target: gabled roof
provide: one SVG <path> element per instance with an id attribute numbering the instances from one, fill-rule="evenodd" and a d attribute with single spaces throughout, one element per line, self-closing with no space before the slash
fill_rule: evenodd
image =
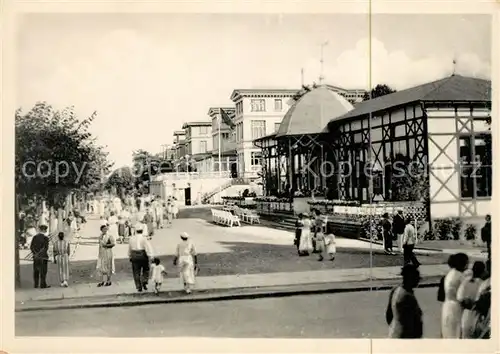
<path id="1" fill-rule="evenodd" d="M 357 117 L 385 110 L 392 107 L 403 105 L 413 102 L 420 101 L 461 101 L 465 102 L 478 101 L 491 101 L 491 81 L 457 75 L 453 75 L 442 79 L 428 83 L 403 90 L 359 103 L 355 107 L 355 109 L 341 116 L 332 119 L 331 122 Z"/>
<path id="2" fill-rule="evenodd" d="M 283 97 L 290 97 L 296 94 L 300 89 L 284 89 L 274 88 L 276 89 L 270 88 L 258 88 L 254 89 L 234 89 L 230 97 L 230 99 L 235 103 L 239 98 L 244 97 L 264 95 L 277 95 Z"/>
<path id="3" fill-rule="evenodd" d="M 209 121 L 196 121 L 194 122 L 188 122 L 184 123 L 182 127 L 183 129 L 194 126 L 210 126 L 213 124 Z"/>
<path id="4" fill-rule="evenodd" d="M 325 86 L 321 86 L 311 90 L 302 96 L 287 112 L 284 117 L 276 134 L 276 139 L 285 136 L 312 134 L 322 133 L 331 119 L 345 114 L 354 108 L 343 96 L 342 96 Z"/>

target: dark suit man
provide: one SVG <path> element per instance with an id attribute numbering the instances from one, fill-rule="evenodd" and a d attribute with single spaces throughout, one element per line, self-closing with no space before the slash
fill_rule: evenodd
<path id="1" fill-rule="evenodd" d="M 488 260 L 492 261 L 491 260 L 491 217 L 488 213 L 485 218 L 485 224 L 481 230 L 481 235 L 482 241 L 486 243 L 487 247 L 488 255 Z"/>
<path id="2" fill-rule="evenodd" d="M 33 255 L 33 265 L 34 287 L 38 288 L 40 284 L 40 288 L 47 288 L 49 287 L 46 282 L 47 269 L 48 265 L 48 253 L 49 245 L 50 241 L 47 235 L 48 227 L 45 225 L 41 225 L 38 234 L 33 237 L 30 247 L 31 251 Z"/>

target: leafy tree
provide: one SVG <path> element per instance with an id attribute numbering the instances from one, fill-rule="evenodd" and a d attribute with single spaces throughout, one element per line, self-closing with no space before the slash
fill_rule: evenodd
<path id="1" fill-rule="evenodd" d="M 49 206 L 62 207 L 68 194 L 75 191 L 87 191 L 99 184 L 103 174 L 109 169 L 110 165 L 107 161 L 107 154 L 97 145 L 88 128 L 96 117 L 96 113 L 81 121 L 76 117 L 73 106 L 60 111 L 55 110 L 45 102 L 39 102 L 25 114 L 20 109 L 15 112 L 15 182 L 16 192 L 19 196 L 23 205 L 28 199 L 45 200 Z"/>
<path id="2" fill-rule="evenodd" d="M 372 92 L 366 92 L 363 98 L 363 101 L 383 96 L 392 93 L 396 92 L 396 90 L 392 89 L 392 88 L 385 84 L 378 84 L 370 91 Z"/>
<path id="3" fill-rule="evenodd" d="M 105 184 L 105 188 L 109 191 L 114 191 L 123 201 L 126 195 L 134 190 L 135 186 L 135 178 L 130 167 L 126 166 L 117 169 L 110 175 Z"/>

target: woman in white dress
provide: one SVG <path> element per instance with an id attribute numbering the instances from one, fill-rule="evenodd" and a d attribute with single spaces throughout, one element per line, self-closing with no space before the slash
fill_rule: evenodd
<path id="1" fill-rule="evenodd" d="M 313 250 L 313 245 L 312 241 L 311 228 L 312 224 L 310 219 L 308 215 L 304 213 L 300 217 L 300 229 L 301 227 L 299 246 L 299 255 L 304 256 L 308 256 Z"/>
<path id="2" fill-rule="evenodd" d="M 110 211 L 110 216 L 107 221 L 108 223 L 108 234 L 112 236 L 115 241 L 118 240 L 119 240 L 118 223 L 118 219 L 114 211 Z"/>
<path id="3" fill-rule="evenodd" d="M 459 339 L 461 335 L 462 306 L 457 297 L 458 290 L 463 281 L 464 277 L 463 272 L 467 269 L 469 260 L 467 255 L 463 253 L 458 253 L 454 255 L 451 255 L 448 261 L 450 269 L 444 279 L 444 291 L 445 297 L 442 307 L 441 330 L 443 338 L 452 339 Z"/>
<path id="4" fill-rule="evenodd" d="M 468 339 L 474 338 L 476 320 L 473 309 L 480 286 L 483 282 L 482 278 L 485 274 L 486 268 L 485 263 L 476 260 L 472 268 L 472 275 L 465 278 L 458 289 L 457 296 L 457 300 L 462 304 L 463 312 L 461 322 L 461 338 Z"/>
<path id="5" fill-rule="evenodd" d="M 176 197 L 172 198 L 172 213 L 173 219 L 177 219 L 179 211 L 178 204 L 178 202 L 176 198 L 174 198 Z"/>
<path id="6" fill-rule="evenodd" d="M 182 241 L 177 245 L 175 258 L 174 259 L 174 265 L 178 266 L 181 280 L 182 280 L 185 290 L 187 294 L 191 293 L 193 287 L 195 283 L 195 274 L 198 269 L 197 264 L 197 254 L 193 243 L 189 239 L 189 235 L 185 232 L 180 235 Z"/>

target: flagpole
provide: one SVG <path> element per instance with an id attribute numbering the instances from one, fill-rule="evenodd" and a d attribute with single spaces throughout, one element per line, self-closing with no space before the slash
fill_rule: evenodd
<path id="1" fill-rule="evenodd" d="M 221 147 L 222 149 L 221 142 L 221 127 L 222 113 L 220 110 L 218 118 L 218 157 L 219 173 L 219 177 L 223 176 L 222 175 L 221 164 Z"/>

